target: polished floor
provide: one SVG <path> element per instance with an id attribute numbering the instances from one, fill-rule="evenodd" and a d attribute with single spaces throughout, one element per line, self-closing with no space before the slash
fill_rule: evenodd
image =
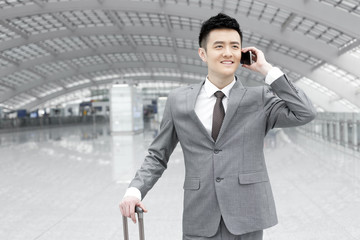
<path id="1" fill-rule="evenodd" d="M 118 204 L 130 180 L 141 163 L 151 140 L 156 132 L 148 129 L 144 134 L 111 136 L 107 125 L 88 125 L 15 132 L 0 134 L 0 239 L 9 240 L 77 240 L 81 239 L 106 240 L 122 239 L 122 219 L 118 208 Z M 300 134 L 295 131 L 279 131 L 271 132 L 266 141 L 265 154 L 276 202 L 279 219 L 278 225 L 265 231 L 264 240 L 360 240 L 360 156 L 337 147 L 328 145 Z M 177 147 L 172 155 L 167 171 L 147 196 L 144 201 L 149 211 L 145 216 L 145 224 L 146 240 L 158 240 L 181 239 L 182 186 L 184 171 L 181 148 Z M 130 222 L 130 239 L 138 239 L 136 226 Z"/>

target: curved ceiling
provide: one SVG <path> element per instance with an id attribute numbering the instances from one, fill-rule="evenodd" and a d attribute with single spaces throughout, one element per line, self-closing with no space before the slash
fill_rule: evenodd
<path id="1" fill-rule="evenodd" d="M 47 102 L 80 90 L 109 85 L 115 78 L 137 83 L 158 81 L 185 84 L 199 82 L 206 73 L 206 66 L 197 55 L 197 39 L 202 21 L 220 12 L 233 16 L 238 20 L 244 33 L 243 46 L 253 45 L 263 50 L 268 61 L 280 67 L 294 81 L 304 89 L 320 110 L 331 111 L 360 112 L 360 33 L 357 28 L 360 24 L 360 2 L 352 0 L 296 0 L 292 1 L 278 0 L 259 1 L 251 0 L 134 0 L 130 1 L 122 0 L 0 0 L 0 107 L 11 109 L 25 108 L 29 110 L 41 106 Z M 263 77 L 240 68 L 236 73 L 248 84 L 260 84 Z"/>

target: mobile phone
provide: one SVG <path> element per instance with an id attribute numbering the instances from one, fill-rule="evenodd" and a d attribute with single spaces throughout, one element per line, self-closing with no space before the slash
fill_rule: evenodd
<path id="1" fill-rule="evenodd" d="M 242 54 L 240 62 L 241 64 L 250 65 L 253 63 L 252 55 L 253 55 L 251 51 L 246 51 L 248 52 L 242 52 Z"/>

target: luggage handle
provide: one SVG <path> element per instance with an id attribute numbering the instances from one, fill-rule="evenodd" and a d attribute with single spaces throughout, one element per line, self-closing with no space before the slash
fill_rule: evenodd
<path id="1" fill-rule="evenodd" d="M 137 206 L 135 208 L 135 212 L 136 212 L 138 216 L 139 230 L 139 236 L 140 240 L 145 240 L 144 229 L 144 228 L 143 209 Z M 127 217 L 123 216 L 123 226 L 124 240 L 129 240 L 128 226 L 128 222 Z"/>

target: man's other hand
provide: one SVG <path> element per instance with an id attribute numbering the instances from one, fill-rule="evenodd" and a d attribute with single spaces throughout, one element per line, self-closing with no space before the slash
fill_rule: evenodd
<path id="1" fill-rule="evenodd" d="M 130 196 L 128 196 L 123 198 L 119 206 L 121 212 L 123 216 L 125 216 L 131 218 L 134 223 L 136 223 L 135 210 L 135 206 L 138 206 L 143 209 L 144 212 L 147 212 L 147 210 L 141 201 L 136 197 Z"/>

